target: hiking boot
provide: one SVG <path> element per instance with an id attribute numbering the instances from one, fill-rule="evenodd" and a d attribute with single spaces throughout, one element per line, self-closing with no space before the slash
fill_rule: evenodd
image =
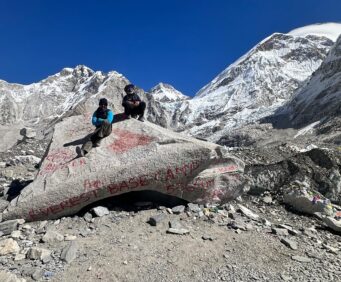
<path id="1" fill-rule="evenodd" d="M 125 119 L 130 119 L 132 117 L 129 115 L 125 115 Z"/>
<path id="2" fill-rule="evenodd" d="M 93 147 L 99 147 L 100 146 L 101 140 L 99 140 L 93 143 Z"/>
<path id="3" fill-rule="evenodd" d="M 132 118 L 137 119 L 137 115 L 132 115 Z"/>
<path id="4" fill-rule="evenodd" d="M 84 157 L 85 156 L 87 152 L 82 149 L 83 148 L 77 147 L 76 148 L 76 152 L 79 158 L 80 157 Z"/>
<path id="5" fill-rule="evenodd" d="M 143 116 L 140 116 L 138 119 L 139 121 L 144 122 L 145 120 Z"/>

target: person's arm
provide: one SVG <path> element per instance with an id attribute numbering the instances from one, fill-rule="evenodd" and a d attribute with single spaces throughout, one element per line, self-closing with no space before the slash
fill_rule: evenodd
<path id="1" fill-rule="evenodd" d="M 112 123 L 114 119 L 114 116 L 112 111 L 110 109 L 108 112 L 107 119 L 109 123 Z"/>
<path id="2" fill-rule="evenodd" d="M 127 101 L 127 97 L 128 98 L 126 94 L 123 98 L 122 105 L 123 107 Z"/>
<path id="3" fill-rule="evenodd" d="M 136 95 L 135 99 L 137 100 L 135 101 L 141 102 L 141 100 L 139 96 L 140 95 L 134 94 Z"/>
<path id="4" fill-rule="evenodd" d="M 92 123 L 94 126 L 98 126 L 97 125 L 98 120 L 97 122 L 96 112 L 94 112 L 92 118 Z"/>
<path id="5" fill-rule="evenodd" d="M 103 122 L 103 119 L 99 118 L 96 117 L 96 111 L 95 111 L 92 117 L 92 123 L 94 126 L 98 126 L 102 124 L 101 123 Z"/>

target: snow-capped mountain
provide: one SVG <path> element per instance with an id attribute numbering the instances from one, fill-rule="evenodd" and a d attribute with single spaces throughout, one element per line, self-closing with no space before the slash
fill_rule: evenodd
<path id="1" fill-rule="evenodd" d="M 172 128 L 173 130 L 177 130 L 181 127 L 182 115 L 181 108 L 184 103 L 186 104 L 190 97 L 183 94 L 172 86 L 164 83 L 160 83 L 147 92 L 148 103 L 147 108 L 148 113 L 147 115 L 147 119 L 152 122 L 160 125 L 166 128 Z"/>
<path id="2" fill-rule="evenodd" d="M 341 33 L 341 24 L 328 24 L 314 25 L 294 30 L 286 34 L 275 33 L 263 40 L 243 56 L 227 68 L 197 93 L 193 99 L 184 101 L 176 107 L 173 103 L 174 114 L 161 112 L 158 116 L 174 119 L 170 121 L 163 120 L 162 125 L 167 124 L 179 131 L 183 131 L 194 136 L 208 139 L 215 142 L 239 128 L 258 121 L 264 117 L 270 115 L 287 102 L 321 64 L 336 39 L 337 35 Z"/>
<path id="3" fill-rule="evenodd" d="M 317 133 L 332 133 L 334 139 L 336 138 L 338 143 L 341 143 L 341 136 L 340 132 L 341 128 L 341 36 L 340 36 L 324 61 L 318 69 L 311 77 L 304 87 L 298 92 L 285 108 L 285 110 L 289 113 L 291 124 L 296 127 L 311 127 L 311 129 L 315 129 Z"/>
<path id="4" fill-rule="evenodd" d="M 169 84 L 164 83 L 160 83 L 154 87 L 149 91 L 148 90 L 148 94 L 152 96 L 154 100 L 159 102 L 166 103 L 178 102 L 186 100 L 188 100 L 190 97 L 183 94 L 179 91 Z"/>
<path id="5" fill-rule="evenodd" d="M 124 86 L 128 83 L 127 79 L 117 72 L 110 72 L 106 74 L 98 71 L 96 72 L 84 66 L 78 66 L 75 68 L 65 68 L 60 72 L 45 79 L 37 83 L 28 85 L 12 84 L 4 81 L 0 81 L 0 124 L 4 125 L 22 122 L 29 124 L 33 124 L 43 122 L 51 122 L 51 121 L 73 113 L 82 113 L 93 110 L 92 104 L 97 105 L 99 96 L 107 97 L 111 103 L 111 107 L 121 109 L 121 101 Z"/>

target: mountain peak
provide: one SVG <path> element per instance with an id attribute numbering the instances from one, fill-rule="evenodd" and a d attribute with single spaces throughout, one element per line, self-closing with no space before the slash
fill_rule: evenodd
<path id="1" fill-rule="evenodd" d="M 189 99 L 189 97 L 183 94 L 179 91 L 175 89 L 172 85 L 166 83 L 160 82 L 149 91 L 150 94 L 153 95 L 154 99 L 161 102 L 172 102 L 181 101 Z"/>
<path id="2" fill-rule="evenodd" d="M 324 23 L 322 24 L 314 24 L 294 29 L 288 33 L 289 35 L 303 37 L 310 35 L 323 36 L 328 38 L 334 41 L 335 42 L 341 33 L 341 23 Z"/>

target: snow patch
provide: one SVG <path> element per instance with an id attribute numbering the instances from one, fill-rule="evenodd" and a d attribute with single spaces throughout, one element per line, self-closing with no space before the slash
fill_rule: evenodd
<path id="1" fill-rule="evenodd" d="M 321 121 L 317 121 L 313 123 L 312 123 L 298 131 L 298 132 L 294 137 L 294 139 L 301 135 L 305 135 L 305 134 L 313 131 L 314 127 L 318 125 Z"/>

